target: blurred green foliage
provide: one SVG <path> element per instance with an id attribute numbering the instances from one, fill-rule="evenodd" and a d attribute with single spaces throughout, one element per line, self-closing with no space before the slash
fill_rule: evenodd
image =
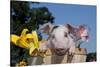
<path id="1" fill-rule="evenodd" d="M 97 53 L 95 52 L 91 52 L 93 53 L 88 53 L 87 56 L 86 62 L 93 62 L 97 61 Z"/>

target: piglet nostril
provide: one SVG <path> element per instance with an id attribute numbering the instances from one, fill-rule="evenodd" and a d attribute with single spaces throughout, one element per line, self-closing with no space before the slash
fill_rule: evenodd
<path id="1" fill-rule="evenodd" d="M 60 51 L 65 50 L 63 48 L 60 48 L 56 49 L 56 51 Z"/>
<path id="2" fill-rule="evenodd" d="M 56 51 L 59 51 L 59 49 L 56 49 Z"/>

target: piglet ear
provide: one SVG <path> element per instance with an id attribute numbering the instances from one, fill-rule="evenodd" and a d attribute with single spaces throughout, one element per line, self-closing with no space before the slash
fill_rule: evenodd
<path id="1" fill-rule="evenodd" d="M 79 25 L 78 28 L 78 32 L 80 35 L 86 30 L 85 25 Z"/>
<path id="2" fill-rule="evenodd" d="M 79 25 L 79 27 L 78 27 L 80 30 L 85 29 L 85 25 Z"/>
<path id="3" fill-rule="evenodd" d="M 71 25 L 70 24 L 66 24 L 67 29 L 68 27 L 69 32 L 72 32 L 74 29 L 75 28 Z"/>
<path id="4" fill-rule="evenodd" d="M 52 24 L 51 23 L 47 23 L 43 25 L 39 28 L 40 31 L 44 33 L 49 34 L 50 31 L 52 27 Z"/>
<path id="5" fill-rule="evenodd" d="M 88 28 L 87 29 L 86 25 L 81 25 L 77 28 L 79 28 L 78 31 L 78 32 L 80 36 L 83 41 L 88 41 L 89 37 Z"/>

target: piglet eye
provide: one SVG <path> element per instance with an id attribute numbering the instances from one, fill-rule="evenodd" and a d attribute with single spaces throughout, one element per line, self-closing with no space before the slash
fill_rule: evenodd
<path id="1" fill-rule="evenodd" d="M 52 39 L 56 38 L 54 37 L 56 36 L 52 35 Z"/>
<path id="2" fill-rule="evenodd" d="M 65 32 L 64 37 L 67 37 L 67 33 L 66 34 Z"/>

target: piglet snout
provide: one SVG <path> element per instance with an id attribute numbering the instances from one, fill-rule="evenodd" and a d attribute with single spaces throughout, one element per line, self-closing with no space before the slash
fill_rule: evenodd
<path id="1" fill-rule="evenodd" d="M 55 53 L 60 56 L 61 56 L 66 54 L 66 49 L 61 48 L 57 48 L 56 50 L 55 48 Z"/>
<path id="2" fill-rule="evenodd" d="M 56 49 L 56 51 L 63 51 L 65 49 L 61 48 L 57 48 L 59 49 Z"/>

